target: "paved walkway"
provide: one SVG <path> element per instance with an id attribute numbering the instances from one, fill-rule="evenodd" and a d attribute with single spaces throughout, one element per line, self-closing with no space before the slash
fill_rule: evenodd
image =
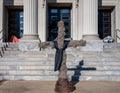
<path id="1" fill-rule="evenodd" d="M 3 82 L 0 82 L 0 93 L 55 93 L 54 90 L 55 81 L 7 81 Z M 76 90 L 72 93 L 120 93 L 120 82 L 112 82 L 104 81 L 106 82 L 102 81 L 97 82 L 95 81 L 80 81 L 80 82 L 76 84 Z"/>

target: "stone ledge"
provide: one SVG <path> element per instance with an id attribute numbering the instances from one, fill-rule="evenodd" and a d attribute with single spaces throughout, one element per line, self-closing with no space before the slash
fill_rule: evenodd
<path id="1" fill-rule="evenodd" d="M 101 40 L 88 40 L 86 46 L 81 48 L 81 51 L 103 51 L 103 41 Z"/>
<path id="2" fill-rule="evenodd" d="M 40 51 L 39 42 L 40 44 L 39 40 L 32 40 L 28 41 L 30 40 L 25 41 L 27 40 L 20 42 L 19 41 L 18 46 L 20 51 Z"/>

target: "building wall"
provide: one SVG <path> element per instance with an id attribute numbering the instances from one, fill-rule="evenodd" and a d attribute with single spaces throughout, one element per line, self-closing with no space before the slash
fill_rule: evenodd
<path id="1" fill-rule="evenodd" d="M 84 22 L 83 15 L 84 17 L 83 13 L 84 11 L 83 0 L 79 0 L 79 4 L 77 8 L 76 5 L 77 0 L 57 0 L 57 4 L 58 3 L 72 3 L 72 10 L 71 10 L 72 12 L 71 17 L 72 15 L 71 24 L 71 38 L 72 36 L 74 40 L 78 40 L 82 38 L 83 38 L 83 20 Z M 48 0 L 48 2 L 44 2 L 44 0 L 38 0 L 38 33 L 39 37 L 41 40 L 42 41 L 46 41 L 47 21 L 46 19 L 47 13 L 46 14 L 47 8 L 47 3 L 52 3 L 56 1 L 56 0 Z M 112 37 L 116 38 L 115 37 L 115 33 L 114 35 L 116 29 L 120 29 L 120 17 L 119 19 L 120 13 L 120 0 L 97 0 L 99 1 L 99 5 L 106 6 L 115 6 L 115 8 L 113 12 L 112 13 Z M 8 24 L 7 21 L 7 9 L 13 6 L 24 6 L 24 0 L 0 0 L 0 32 L 3 28 L 7 28 L 6 25 Z M 0 36 L 1 38 L 1 33 Z M 5 22 L 7 23 L 4 23 Z"/>

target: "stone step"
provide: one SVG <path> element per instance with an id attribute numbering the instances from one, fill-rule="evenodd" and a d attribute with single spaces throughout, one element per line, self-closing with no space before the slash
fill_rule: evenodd
<path id="1" fill-rule="evenodd" d="M 12 58 L 16 57 L 25 58 L 43 58 L 44 57 L 45 58 L 50 56 L 47 54 L 41 54 L 39 55 L 40 54 L 33 55 L 35 54 L 24 55 L 26 54 L 21 55 L 23 54 L 10 54 L 12 55 L 8 54 L 4 54 L 4 58 Z M 54 55 L 53 56 L 54 58 Z M 51 57 L 52 57 L 52 56 L 51 55 Z"/>
<path id="2" fill-rule="evenodd" d="M 19 75 L 3 75 L 5 76 L 0 76 L 0 80 L 51 80 L 51 81 L 59 79 L 58 78 L 58 76 L 38 76 L 24 75 L 25 76 Z M 69 80 L 73 80 L 88 81 L 99 81 L 97 80 L 102 81 L 120 81 L 120 76 L 101 76 L 103 75 L 99 76 L 74 76 L 74 77 L 70 75 L 68 76 Z"/>
<path id="3" fill-rule="evenodd" d="M 119 70 L 117 71 L 81 71 L 81 75 L 86 76 L 94 75 L 97 76 L 98 75 L 99 76 L 103 75 L 104 76 L 108 75 L 111 76 L 120 76 L 120 71 Z M 79 71 L 78 70 L 78 72 L 79 72 Z"/>
<path id="4" fill-rule="evenodd" d="M 12 58 L 8 57 L 6 58 L 2 57 L 4 58 L 0 58 L 0 62 L 33 62 L 46 61 L 48 60 L 49 62 L 48 58 L 30 58 L 16 57 Z M 53 57 L 51 61 L 55 60 L 54 59 Z"/>
<path id="5" fill-rule="evenodd" d="M 97 54 L 100 55 L 104 53 L 108 54 L 105 52 L 104 51 L 109 50 L 108 51 L 108 52 L 112 49 L 107 50 L 109 49 L 103 49 L 105 50 L 103 51 L 97 52 L 93 51 L 93 52 L 88 51 L 88 52 L 83 51 L 79 50 L 74 50 L 76 49 L 72 50 L 73 49 L 69 50 L 66 49 L 66 52 L 69 54 L 86 54 L 84 55 L 88 54 L 86 55 L 92 55 L 90 54 L 95 55 Z M 34 53 L 38 53 L 37 54 L 42 52 L 43 53 L 52 53 L 50 54 L 54 53 L 53 54 L 57 51 L 54 49 L 50 49 L 48 50 L 34 51 L 25 51 L 27 52 L 23 51 L 19 51 L 17 50 L 13 52 L 12 50 L 10 51 L 11 50 L 5 52 L 8 53 L 12 53 L 10 54 L 19 53 L 27 53 L 25 54 L 29 53 L 28 54 Z M 120 48 L 117 50 L 115 51 L 119 51 L 120 49 Z M 9 47 L 8 49 L 10 49 Z M 73 53 L 73 51 L 74 51 L 74 52 Z"/>
<path id="6" fill-rule="evenodd" d="M 67 62 L 72 61 L 70 62 L 83 60 L 86 61 L 90 61 L 105 62 L 111 62 L 118 61 L 119 62 L 120 61 L 120 57 L 119 56 L 107 57 L 98 57 L 100 56 L 96 57 L 87 57 L 83 56 L 83 57 L 78 56 L 68 55 L 67 58 Z M 45 60 L 46 58 L 46 61 L 50 61 L 48 60 L 53 61 L 54 61 L 55 56 L 53 55 L 46 55 L 42 54 L 44 55 L 40 54 L 42 55 L 35 55 L 33 56 L 29 55 L 31 56 L 27 55 L 21 55 L 11 56 L 13 55 L 8 56 L 4 56 L 4 58 L 2 58 L 1 57 L 0 62 L 4 60 L 7 60 L 5 61 L 10 60 L 16 60 L 17 57 L 19 61 L 19 59 L 24 59 L 26 61 L 32 60 L 36 61 L 37 59 L 37 61 L 41 60 Z"/>
<path id="7" fill-rule="evenodd" d="M 53 55 L 55 51 L 47 52 L 49 51 L 13 51 L 15 52 L 11 51 L 5 51 L 6 54 L 10 54 L 17 55 L 15 54 L 26 55 L 35 55 L 39 54 L 37 55 L 46 54 L 50 54 L 51 53 L 52 54 L 53 52 Z"/>
<path id="8" fill-rule="evenodd" d="M 91 70 L 90 71 L 92 70 L 95 71 L 93 70 L 98 71 L 116 71 L 120 70 L 120 66 L 115 66 L 105 65 L 101 66 L 97 65 L 95 66 L 89 65 L 79 66 L 75 66 L 71 65 L 73 66 L 69 65 L 68 66 L 67 65 L 68 69 L 72 69 L 70 70 L 75 69 L 86 71 L 89 70 L 87 71 Z"/>
<path id="9" fill-rule="evenodd" d="M 102 58 L 84 58 L 82 59 L 86 62 L 87 61 L 91 61 L 104 62 L 116 62 L 114 61 L 120 62 L 120 58 L 116 57 L 112 57 L 114 58 L 110 57 L 112 58 L 108 57 L 104 58 L 106 57 Z"/>
<path id="10" fill-rule="evenodd" d="M 17 70 L 19 71 L 15 70 L 17 71 L 7 70 L 9 71 L 0 71 L 1 76 L 8 75 L 20 75 L 25 76 L 23 75 L 28 75 L 35 76 L 33 75 L 37 76 L 35 75 L 42 76 L 57 76 L 58 75 L 58 71 L 54 72 L 52 69 L 52 71 L 48 70 L 50 71 L 43 70 L 39 71 L 38 70 L 34 71 L 29 71 Z M 94 71 L 96 70 L 92 71 L 86 70 L 85 71 L 77 70 L 73 71 L 75 70 L 71 71 L 73 70 L 70 71 L 70 69 L 67 74 L 71 76 L 120 76 L 120 71 Z"/>
<path id="11" fill-rule="evenodd" d="M 110 76 L 104 75 L 106 76 L 99 75 L 101 76 L 79 76 L 81 77 L 76 76 L 77 79 L 78 77 L 80 81 L 120 81 L 120 76 Z"/>
<path id="12" fill-rule="evenodd" d="M 19 51 L 19 48 L 11 47 L 9 47 L 5 50 L 10 51 Z"/>
<path id="13" fill-rule="evenodd" d="M 16 60 L 12 61 L 8 61 L 0 62 L 0 66 L 25 66 L 23 65 L 28 66 L 44 66 L 49 65 L 47 66 L 54 65 L 54 61 L 48 61 L 50 60 L 45 61 L 47 60 L 32 61 L 33 60 L 29 61 L 26 61 L 22 60 L 24 61 L 20 60 Z M 76 66 L 82 66 L 80 65 L 87 66 L 120 66 L 120 62 L 116 61 L 112 62 L 105 62 L 91 61 L 86 61 L 84 62 L 80 61 L 82 62 L 76 61 L 72 62 L 67 62 L 67 65 Z"/>
<path id="14" fill-rule="evenodd" d="M 28 75 L 35 76 L 33 75 L 46 76 L 57 76 L 58 75 L 58 71 L 54 72 L 54 70 L 50 71 L 51 70 L 47 71 L 49 70 L 42 70 L 38 71 L 40 70 L 33 71 L 29 71 L 25 70 L 27 71 L 19 70 L 15 70 L 17 71 L 11 70 L 8 70 L 4 71 L 0 71 L 0 75 L 2 76 L 7 75 L 20 75 L 25 76 L 23 75 Z M 68 71 L 68 75 L 72 74 L 73 76 L 74 72 L 75 71 Z"/>
<path id="15" fill-rule="evenodd" d="M 55 52 L 42 51 L 36 52 L 38 51 L 34 52 L 25 52 L 13 51 L 15 52 L 11 51 L 13 52 L 5 51 L 5 55 L 3 55 L 8 57 L 11 56 L 11 57 L 14 56 L 12 57 L 16 56 L 14 55 L 24 57 L 35 56 L 39 56 L 43 55 L 41 56 L 47 55 L 51 57 L 52 54 L 54 57 L 55 53 Z M 78 54 L 76 53 L 77 54 L 72 53 L 74 52 L 70 53 L 71 52 L 67 53 L 67 56 L 72 56 L 77 57 L 75 56 L 80 57 L 87 57 L 85 58 L 90 57 L 119 57 L 120 55 L 120 53 L 115 53 L 117 54 L 111 53 L 89 53 L 79 52 Z"/>
<path id="16" fill-rule="evenodd" d="M 58 76 L 35 76 L 27 75 L 29 76 L 25 75 L 24 76 L 20 75 L 3 75 L 5 76 L 0 76 L 0 80 L 57 80 Z"/>
<path id="17" fill-rule="evenodd" d="M 1 66 L 0 64 L 0 69 L 1 71 L 12 70 L 24 70 L 22 71 L 26 70 L 30 71 L 34 71 L 39 70 L 37 71 L 43 70 L 47 70 L 45 71 L 50 70 L 54 70 L 54 65 L 49 65 L 43 66 L 45 65 L 41 66 L 37 66 L 39 65 L 33 66 L 35 65 L 32 66 L 23 65 L 25 66 L 18 65 L 16 66 L 17 65 L 13 66 L 15 65 L 11 66 L 13 65 L 9 66 L 8 65 L 4 66 Z M 112 71 L 115 71 L 120 70 L 120 66 L 108 66 L 110 65 L 106 66 L 105 65 L 103 66 L 82 66 L 68 65 L 68 67 L 67 65 L 68 69 L 73 69 L 86 70 L 91 70 L 104 71 L 110 71 L 108 70 Z"/>
<path id="18" fill-rule="evenodd" d="M 120 53 L 120 48 L 118 49 L 105 49 L 104 52 L 116 53 Z"/>
<path id="19" fill-rule="evenodd" d="M 14 70 L 24 70 L 22 71 L 26 70 L 31 71 L 32 70 L 34 71 L 39 70 L 37 71 L 43 70 L 47 70 L 45 71 L 49 70 L 53 70 L 54 68 L 55 67 L 51 65 L 43 66 L 45 65 L 41 66 L 37 66 L 39 65 L 33 66 L 9 66 L 5 65 L 7 66 L 0 66 L 0 71 Z"/>

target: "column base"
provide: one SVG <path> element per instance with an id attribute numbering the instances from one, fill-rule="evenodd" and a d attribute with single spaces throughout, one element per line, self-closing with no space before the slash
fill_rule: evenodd
<path id="1" fill-rule="evenodd" d="M 83 39 L 86 40 L 100 40 L 99 36 L 97 35 L 83 35 Z"/>
<path id="2" fill-rule="evenodd" d="M 23 38 L 20 39 L 20 41 L 28 41 L 35 40 L 39 40 L 39 36 L 37 35 L 24 35 Z"/>
<path id="3" fill-rule="evenodd" d="M 20 52 L 21 51 L 39 51 L 40 49 L 39 45 L 40 43 L 40 39 L 39 41 L 38 35 L 24 35 L 24 36 L 21 40 L 20 38 L 20 42 L 18 44 Z"/>
<path id="4" fill-rule="evenodd" d="M 87 42 L 86 46 L 81 49 L 83 51 L 103 51 L 103 41 L 99 39 L 101 38 L 98 37 L 98 35 L 85 35 L 84 34 L 83 39 L 87 41 Z"/>

